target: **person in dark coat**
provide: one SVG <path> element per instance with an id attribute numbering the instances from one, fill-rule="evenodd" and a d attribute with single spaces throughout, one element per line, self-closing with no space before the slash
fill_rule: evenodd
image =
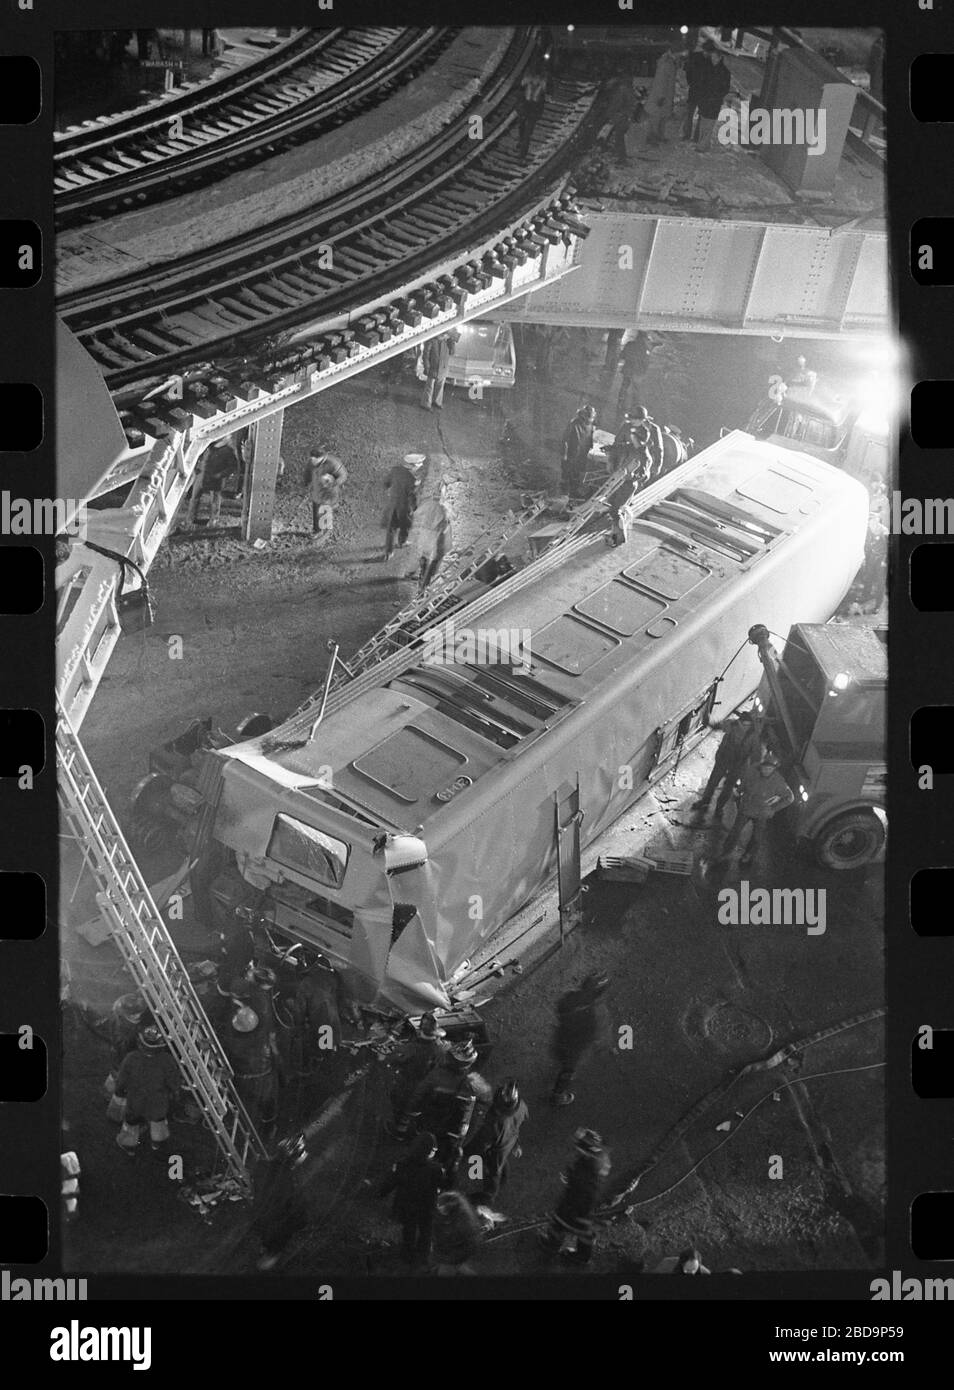
<path id="1" fill-rule="evenodd" d="M 700 797 L 693 804 L 693 809 L 707 812 L 710 801 L 717 788 L 722 785 L 715 807 L 715 819 L 719 822 L 723 810 L 732 796 L 738 781 L 747 765 L 761 755 L 761 739 L 755 718 L 751 711 L 743 711 L 721 722 L 710 722 L 709 728 L 724 731 L 707 783 Z"/>
<path id="2" fill-rule="evenodd" d="M 605 1181 L 611 1169 L 610 1157 L 599 1134 L 590 1129 L 579 1129 L 574 1136 L 575 1158 L 560 1178 L 565 1188 L 550 1218 L 549 1225 L 540 1235 L 541 1244 L 548 1253 L 561 1253 L 565 1244 L 571 1242 L 565 1257 L 576 1263 L 587 1264 L 592 1257 L 596 1236 L 596 1215 Z"/>
<path id="3" fill-rule="evenodd" d="M 708 151 L 711 147 L 714 128 L 731 85 L 731 73 L 714 44 L 708 41 L 702 46 L 707 63 L 701 70 L 697 96 L 699 116 L 697 136 L 697 147 L 700 152 Z"/>
<path id="4" fill-rule="evenodd" d="M 647 409 L 641 405 L 634 408 L 629 418 L 632 422 L 634 442 L 640 454 L 640 466 L 641 480 L 644 485 L 654 481 L 663 472 L 664 456 L 664 439 L 662 427 L 651 417 Z"/>
<path id="5" fill-rule="evenodd" d="M 115 1096 L 126 1099 L 125 1117 L 115 1142 L 132 1157 L 138 1149 L 142 1126 L 148 1124 L 152 1150 L 156 1152 L 169 1137 L 168 1118 L 171 1105 L 181 1085 L 179 1069 L 156 1026 L 150 1025 L 140 1031 L 136 1049 L 128 1053 L 120 1066 L 115 1085 Z"/>
<path id="6" fill-rule="evenodd" d="M 704 79 L 704 71 L 710 61 L 699 42 L 688 56 L 685 71 L 688 88 L 686 114 L 683 129 L 683 139 L 691 140 L 694 134 L 696 115 L 698 110 L 700 89 Z"/>
<path id="7" fill-rule="evenodd" d="M 408 1103 L 406 1115 L 401 1122 L 406 1127 L 416 1122 L 419 1128 L 436 1134 L 439 1159 L 444 1170 L 446 1186 L 453 1186 L 464 1148 L 470 1135 L 476 1133 L 492 1100 L 491 1088 L 482 1076 L 474 1070 L 477 1060 L 477 1051 L 472 1039 L 468 1038 L 453 1047 L 444 1062 L 430 1072 L 415 1089 Z"/>
<path id="8" fill-rule="evenodd" d="M 481 1207 L 488 1207 L 497 1197 L 505 1181 L 509 1159 L 520 1155 L 519 1140 L 521 1128 L 529 1117 L 528 1108 L 520 1096 L 516 1081 L 509 1077 L 495 1092 L 493 1103 L 480 1128 L 467 1146 L 468 1157 L 477 1157 L 481 1160 L 482 1173 L 478 1188 L 471 1198 L 480 1213 Z M 492 1219 L 495 1213 L 487 1212 Z"/>
<path id="9" fill-rule="evenodd" d="M 301 1169 L 308 1157 L 304 1137 L 282 1141 L 274 1154 L 262 1162 L 255 1172 L 252 1207 L 252 1228 L 264 1251 L 256 1267 L 262 1271 L 273 1269 L 292 1236 L 307 1223 L 307 1210 L 301 1183 Z"/>
<path id="10" fill-rule="evenodd" d="M 393 1215 L 402 1227 L 402 1255 L 410 1265 L 426 1264 L 430 1253 L 436 1204 L 443 1180 L 442 1168 L 437 1159 L 437 1141 L 433 1133 L 424 1131 L 417 1135 L 407 1157 L 394 1164 L 378 1195 L 382 1197 L 394 1192 Z"/>
<path id="11" fill-rule="evenodd" d="M 288 1001 L 293 1030 L 292 1061 L 295 1070 L 306 1074 L 314 1070 L 329 1053 L 338 1048 L 342 1037 L 341 1016 L 343 1005 L 347 1016 L 349 1003 L 340 977 L 321 956 L 315 955 L 307 960 L 305 967 L 298 975 Z"/>
<path id="12" fill-rule="evenodd" d="M 557 1022 L 551 1050 L 559 1068 L 551 1096 L 551 1103 L 560 1107 L 571 1105 L 576 1097 L 569 1086 L 582 1060 L 592 1047 L 601 1040 L 606 1030 L 605 1010 L 600 1001 L 609 984 L 608 975 L 594 973 L 585 978 L 577 988 L 569 991 L 557 1002 Z"/>
<path id="13" fill-rule="evenodd" d="M 341 459 L 326 445 L 318 445 L 311 450 L 304 472 L 304 487 L 306 496 L 310 496 L 314 536 L 329 536 L 333 529 L 335 509 L 340 501 L 342 488 L 348 477 L 347 471 Z"/>
<path id="14" fill-rule="evenodd" d="M 433 1013 L 425 1013 L 421 1018 L 419 1026 L 416 1030 L 410 1027 L 410 1034 L 396 1049 L 389 1062 L 389 1069 L 392 1079 L 389 1091 L 394 1122 L 388 1127 L 392 1137 L 402 1140 L 407 1138 L 409 1125 L 408 1105 L 416 1089 L 434 1069 L 448 1059 L 450 1045 L 445 1041 L 447 1032 L 439 1027 Z"/>
<path id="15" fill-rule="evenodd" d="M 442 409 L 444 388 L 451 358 L 461 335 L 457 330 L 448 330 L 431 338 L 424 344 L 422 360 L 425 379 L 421 403 L 424 409 Z"/>
<path id="16" fill-rule="evenodd" d="M 577 495 L 587 468 L 590 453 L 593 447 L 596 412 L 593 406 L 585 405 L 578 410 L 565 431 L 562 442 L 562 486 L 573 496 Z"/>
<path id="17" fill-rule="evenodd" d="M 385 482 L 386 498 L 383 520 L 386 533 L 385 560 L 389 559 L 393 551 L 395 538 L 399 547 L 406 546 L 418 497 L 418 475 L 406 460 L 424 460 L 424 455 L 407 455 L 404 463 L 395 465 L 390 471 Z"/>
<path id="18" fill-rule="evenodd" d="M 727 858 L 733 855 L 746 828 L 751 826 L 751 839 L 740 860 L 742 865 L 750 864 L 763 853 L 768 821 L 794 801 L 794 794 L 778 769 L 778 757 L 768 752 L 761 761 L 752 761 L 744 768 L 740 778 L 740 792 L 736 817 L 722 850 L 722 857 Z"/>
<path id="19" fill-rule="evenodd" d="M 521 158 L 526 157 L 529 152 L 533 131 L 545 108 L 547 80 L 546 73 L 541 64 L 535 63 L 523 74 L 518 95 L 518 153 Z"/>
<path id="20" fill-rule="evenodd" d="M 274 1131 L 278 1116 L 280 1069 L 284 1064 L 279 1051 L 273 1018 L 268 1017 L 260 1000 L 260 1014 L 246 1001 L 240 1004 L 222 1038 L 223 1046 L 234 1071 L 234 1084 L 251 1120 L 266 1142 Z"/>

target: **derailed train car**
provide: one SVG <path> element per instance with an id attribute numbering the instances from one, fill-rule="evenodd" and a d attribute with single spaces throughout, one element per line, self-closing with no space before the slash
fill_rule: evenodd
<path id="1" fill-rule="evenodd" d="M 437 661 L 433 643 L 415 665 L 328 713 L 308 740 L 314 715 L 298 716 L 265 736 L 215 753 L 221 775 L 212 839 L 230 850 L 243 879 L 264 892 L 268 915 L 282 933 L 318 946 L 340 969 L 359 998 L 413 1012 L 447 1003 L 446 984 L 457 966 L 534 895 L 557 868 L 555 807 L 579 794 L 584 846 L 615 820 L 702 734 L 714 700 L 724 715 L 757 688 L 762 668 L 745 634 L 756 620 L 784 635 L 795 621 L 826 621 L 842 600 L 861 562 L 868 515 L 868 495 L 857 481 L 821 461 L 733 432 L 641 493 L 627 541 L 612 547 L 603 532 L 573 543 L 561 565 L 535 560 L 482 617 L 476 633 L 458 627 Z M 510 664 L 497 664 L 505 634 L 515 634 Z"/>

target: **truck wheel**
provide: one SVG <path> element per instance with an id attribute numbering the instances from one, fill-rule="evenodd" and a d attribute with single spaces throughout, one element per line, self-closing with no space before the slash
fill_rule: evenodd
<path id="1" fill-rule="evenodd" d="M 875 861 L 883 851 L 886 838 L 885 826 L 877 816 L 867 811 L 859 811 L 840 816 L 828 823 L 816 836 L 813 842 L 816 859 L 823 867 L 840 870 L 848 870 L 858 868 Z"/>

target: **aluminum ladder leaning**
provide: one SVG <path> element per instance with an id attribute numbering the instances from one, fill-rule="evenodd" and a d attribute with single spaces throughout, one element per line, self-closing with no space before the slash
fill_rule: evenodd
<path id="1" fill-rule="evenodd" d="M 129 972 L 144 997 L 217 1146 L 226 1171 L 246 1197 L 252 1192 L 248 1166 L 251 1157 L 265 1155 L 266 1150 L 234 1086 L 232 1069 L 191 982 L 182 961 L 75 731 L 60 707 L 56 733 L 59 796 L 63 812 L 99 888 L 98 899 L 111 924 L 113 938 Z"/>

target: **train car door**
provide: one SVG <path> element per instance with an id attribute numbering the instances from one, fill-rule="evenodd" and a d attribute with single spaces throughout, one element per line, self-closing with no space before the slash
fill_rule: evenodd
<path id="1" fill-rule="evenodd" d="M 692 737 L 701 733 L 714 703 L 717 685 L 713 683 L 702 695 L 696 697 L 690 705 L 682 710 L 656 731 L 657 745 L 652 769 L 649 776 L 651 782 L 658 780 L 677 763 L 687 744 L 696 740 Z"/>
<path id="2" fill-rule="evenodd" d="M 559 907 L 561 939 L 582 920 L 581 847 L 580 827 L 583 817 L 580 801 L 579 777 L 576 784 L 564 783 L 554 795 L 555 805 L 555 828 L 558 862 Z"/>

